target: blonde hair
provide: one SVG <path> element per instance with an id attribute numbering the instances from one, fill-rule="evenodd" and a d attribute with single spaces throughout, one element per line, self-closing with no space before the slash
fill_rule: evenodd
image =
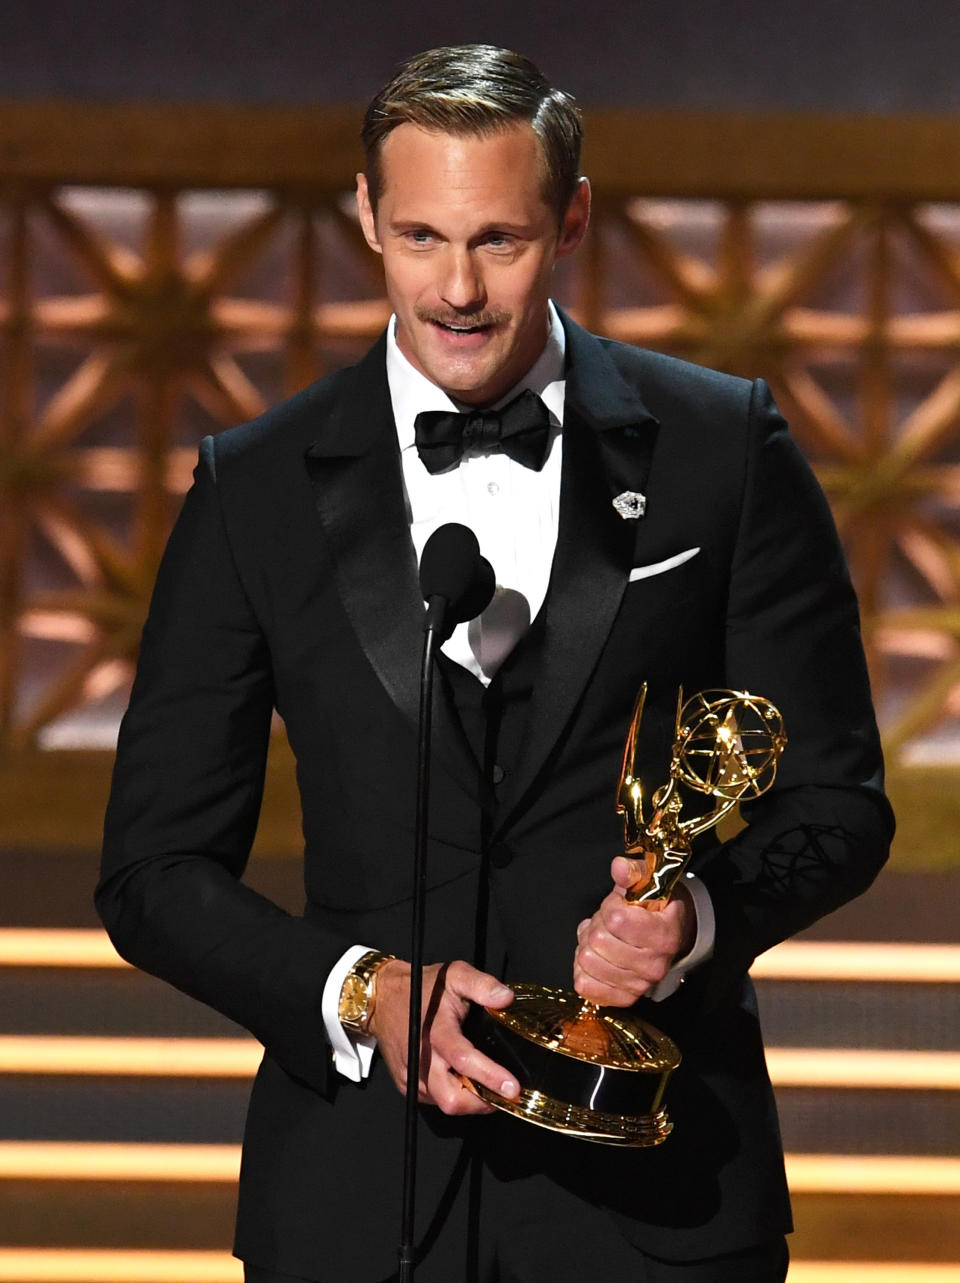
<path id="1" fill-rule="evenodd" d="M 543 195 L 561 220 L 578 185 L 582 131 L 581 114 L 572 97 L 552 87 L 532 61 L 514 52 L 488 45 L 473 44 L 428 50 L 404 62 L 395 77 L 374 97 L 365 114 L 361 135 L 365 151 L 365 169 L 370 200 L 374 213 L 383 187 L 381 149 L 391 131 L 405 122 L 429 131 L 483 136 L 502 131 L 522 122 L 530 123 L 540 142 L 543 162 Z"/>

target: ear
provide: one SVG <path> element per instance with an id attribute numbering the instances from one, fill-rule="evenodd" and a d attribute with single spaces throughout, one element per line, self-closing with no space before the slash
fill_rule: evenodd
<path id="1" fill-rule="evenodd" d="M 558 240 L 557 253 L 558 258 L 566 257 L 578 247 L 586 233 L 589 222 L 591 202 L 591 192 L 589 180 L 581 176 L 563 219 Z"/>
<path id="2" fill-rule="evenodd" d="M 356 195 L 359 220 L 365 238 L 371 249 L 378 253 L 382 253 L 382 248 L 377 235 L 375 218 L 370 201 L 366 176 L 359 172 L 356 176 L 357 190 Z"/>

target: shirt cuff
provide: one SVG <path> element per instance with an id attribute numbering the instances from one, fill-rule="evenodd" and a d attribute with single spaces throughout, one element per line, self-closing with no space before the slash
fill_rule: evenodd
<path id="1" fill-rule="evenodd" d="M 655 1002 L 659 1002 L 675 993 L 682 983 L 686 973 L 712 956 L 715 937 L 715 917 L 713 905 L 707 888 L 694 874 L 686 873 L 683 885 L 690 894 L 696 916 L 697 932 L 693 945 L 689 952 L 675 963 L 664 979 L 650 989 L 644 996 Z"/>
<path id="2" fill-rule="evenodd" d="M 330 970 L 321 996 L 321 1013 L 326 1034 L 332 1050 L 332 1059 L 337 1072 L 352 1081 L 359 1083 L 368 1076 L 377 1040 L 372 1035 L 350 1034 L 344 1029 L 339 1020 L 339 998 L 344 981 L 354 964 L 370 950 L 372 946 L 356 945 L 346 950 Z"/>

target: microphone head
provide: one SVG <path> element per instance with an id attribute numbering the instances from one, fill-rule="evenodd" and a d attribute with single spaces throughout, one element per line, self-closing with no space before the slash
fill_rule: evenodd
<path id="1" fill-rule="evenodd" d="M 477 560 L 474 579 L 467 594 L 456 603 L 451 602 L 450 615 L 456 615 L 455 623 L 458 623 L 474 619 L 483 612 L 490 603 L 494 595 L 496 584 L 494 571 L 491 563 L 481 555 Z"/>
<path id="2" fill-rule="evenodd" d="M 491 564 L 480 555 L 478 539 L 470 529 L 459 523 L 449 523 L 438 528 L 426 542 L 421 559 L 419 575 L 422 593 L 428 604 L 438 598 L 447 604 L 442 613 L 441 641 L 448 637 L 456 624 L 473 618 L 484 610 L 492 598 L 495 587 L 495 577 Z"/>
<path id="3" fill-rule="evenodd" d="M 473 531 L 459 523 L 448 523 L 437 528 L 426 542 L 420 561 L 419 576 L 422 593 L 425 601 L 438 595 L 451 602 L 463 597 L 470 591 L 480 553 L 478 540 Z"/>

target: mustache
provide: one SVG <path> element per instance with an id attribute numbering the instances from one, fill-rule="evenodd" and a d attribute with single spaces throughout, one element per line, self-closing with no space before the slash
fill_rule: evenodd
<path id="1" fill-rule="evenodd" d="M 474 328 L 486 328 L 501 325 L 510 321 L 512 313 L 500 308 L 493 308 L 471 313 L 444 311 L 423 306 L 419 306 L 414 309 L 417 319 L 424 323 L 434 323 L 447 326 Z"/>

